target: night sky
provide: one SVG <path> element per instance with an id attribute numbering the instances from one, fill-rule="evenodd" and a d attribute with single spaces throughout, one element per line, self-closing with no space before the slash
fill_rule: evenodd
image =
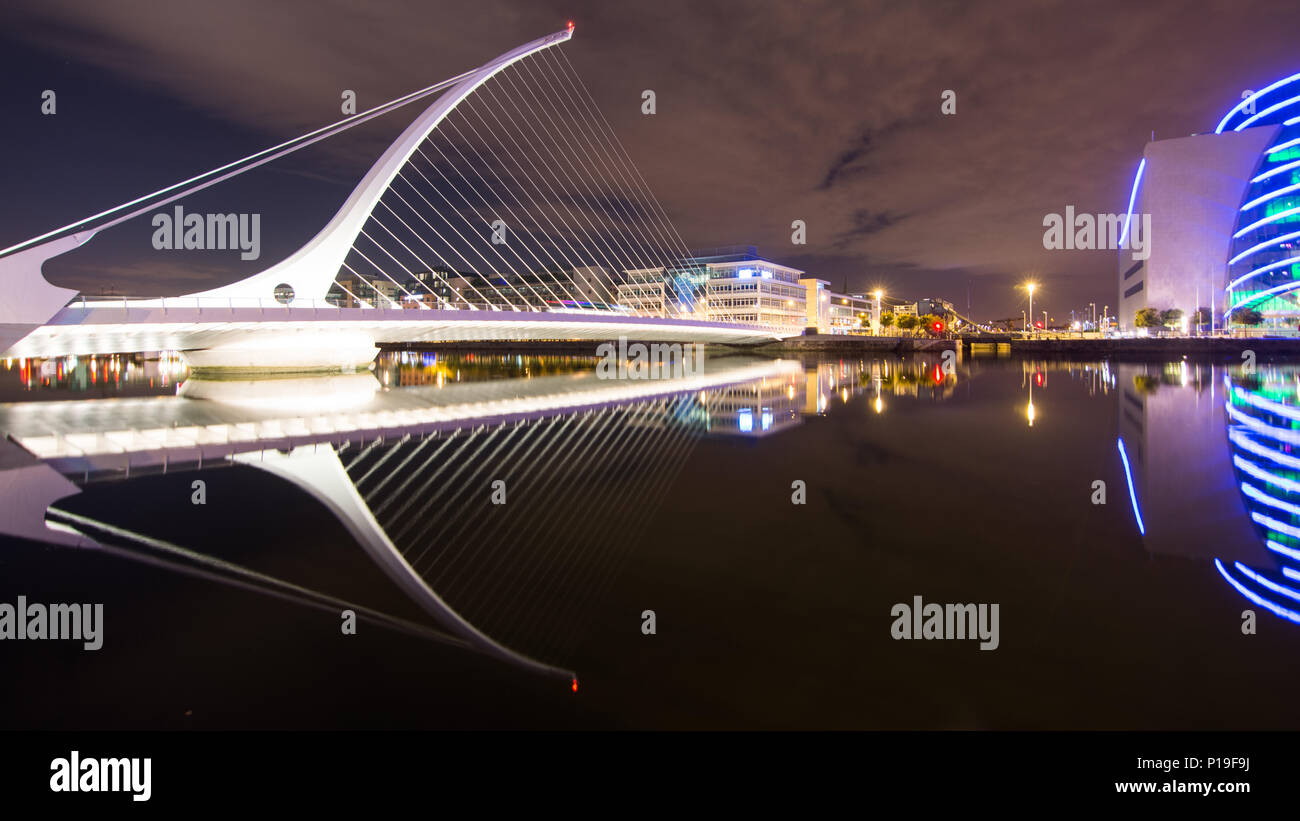
<path id="1" fill-rule="evenodd" d="M 1282 2 L 813 2 L 759 3 L 502 0 L 394 2 L 67 2 L 8 3 L 3 18 L 0 243 L 6 246 L 339 119 L 341 90 L 356 90 L 359 111 L 481 64 L 516 45 L 576 23 L 575 39 L 562 47 L 689 245 L 755 244 L 767 256 L 853 290 L 881 287 L 899 297 L 943 296 L 982 319 L 1018 316 L 1026 299 L 1013 286 L 1031 275 L 1042 284 L 1034 303 L 1060 320 L 1072 308 L 1116 303 L 1114 252 L 1043 251 L 1043 216 L 1073 206 L 1079 213 L 1122 213 L 1145 141 L 1209 131 L 1242 94 L 1300 70 L 1295 34 L 1300 6 Z M 53 281 L 93 293 L 168 294 L 213 287 L 266 267 L 304 243 L 327 221 L 383 149 L 421 109 L 414 105 L 184 201 L 187 210 L 262 213 L 262 259 L 240 263 L 238 255 L 155 252 L 147 215 L 117 228 L 46 267 Z M 807 222 L 808 244 L 791 245 L 789 223 Z M 656 91 L 658 114 L 641 115 L 641 92 Z M 42 90 L 57 92 L 57 114 L 41 115 Z M 940 114 L 941 93 L 956 91 L 957 114 Z"/>

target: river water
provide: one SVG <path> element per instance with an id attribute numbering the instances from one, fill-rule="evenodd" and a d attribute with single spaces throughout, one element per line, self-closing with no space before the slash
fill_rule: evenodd
<path id="1" fill-rule="evenodd" d="M 0 602 L 103 603 L 103 648 L 87 651 L 79 641 L 1 641 L 0 726 L 47 728 L 411 728 L 468 727 L 811 728 L 1293 728 L 1300 724 L 1289 691 L 1300 638 L 1300 367 L 1261 363 L 1255 373 L 1181 360 L 1166 363 L 1044 362 L 1014 359 L 708 357 L 704 371 L 657 379 L 599 379 L 594 358 L 463 352 L 384 354 L 374 372 L 279 380 L 219 380 L 189 374 L 179 357 L 0 363 L 0 488 Z M 932 605 L 974 605 L 984 621 L 920 623 Z"/>

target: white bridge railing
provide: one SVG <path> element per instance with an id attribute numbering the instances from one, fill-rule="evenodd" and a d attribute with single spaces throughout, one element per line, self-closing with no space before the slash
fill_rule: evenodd
<path id="1" fill-rule="evenodd" d="M 435 306 L 420 302 L 394 303 L 387 306 L 365 304 L 347 306 L 326 300 L 296 298 L 287 303 L 272 298 L 183 296 L 175 297 L 99 297 L 82 295 L 70 302 L 65 308 L 84 311 L 108 309 L 161 309 L 164 313 L 169 309 L 258 309 L 264 312 L 309 309 L 316 311 L 377 310 L 419 311 L 424 310 L 514 313 L 550 313 L 572 315 L 638 317 L 653 315 L 636 312 L 624 306 L 612 306 L 608 309 L 580 308 L 564 306 L 529 307 L 523 308 L 512 305 L 464 305 L 446 304 Z"/>

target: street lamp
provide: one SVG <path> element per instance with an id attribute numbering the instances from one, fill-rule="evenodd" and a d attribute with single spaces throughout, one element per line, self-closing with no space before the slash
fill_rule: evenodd
<path id="1" fill-rule="evenodd" d="M 881 327 L 880 323 L 881 317 L 881 301 L 883 294 L 882 289 L 876 289 L 873 293 L 874 300 L 873 325 L 873 335 L 879 336 L 881 333 Z"/>
<path id="2" fill-rule="evenodd" d="M 1028 316 L 1033 316 L 1033 295 L 1037 287 L 1037 283 L 1030 281 L 1025 284 L 1029 297 L 1029 303 Z M 1032 333 L 1032 329 L 1028 330 Z"/>

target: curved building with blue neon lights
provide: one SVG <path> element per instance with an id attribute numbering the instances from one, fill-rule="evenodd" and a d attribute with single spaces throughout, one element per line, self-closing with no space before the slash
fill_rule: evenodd
<path id="1" fill-rule="evenodd" d="M 1134 180 L 1124 226 L 1149 216 L 1150 230 L 1144 255 L 1120 249 L 1118 319 L 1121 330 L 1135 329 L 1135 313 L 1142 308 L 1179 309 L 1190 319 L 1201 306 L 1214 313 L 1213 328 L 1296 335 L 1300 319 L 1300 73 L 1268 85 L 1244 99 L 1227 112 L 1212 133 L 1148 143 Z M 1247 308 L 1264 317 L 1257 327 L 1242 323 Z"/>

